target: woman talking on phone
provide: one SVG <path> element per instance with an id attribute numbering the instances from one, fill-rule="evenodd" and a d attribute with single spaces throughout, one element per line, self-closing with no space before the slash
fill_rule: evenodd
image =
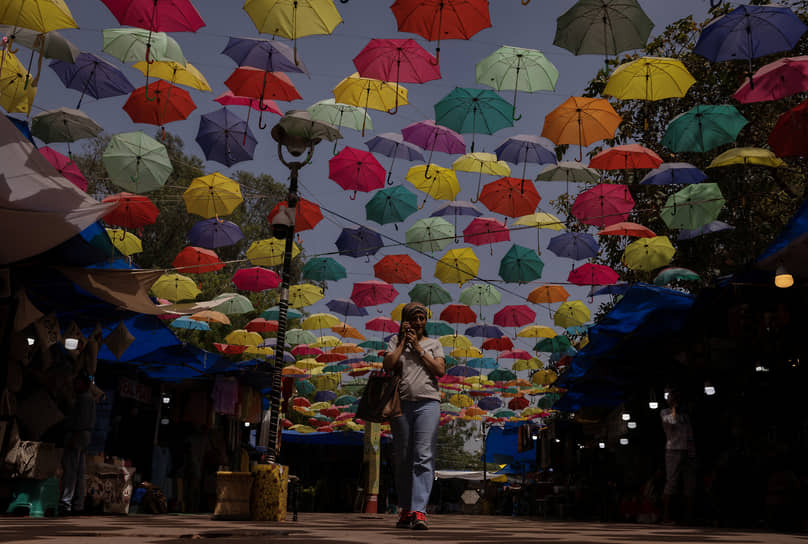
<path id="1" fill-rule="evenodd" d="M 400 330 L 397 336 L 391 339 L 383 363 L 384 369 L 389 372 L 399 372 L 402 378 L 400 383 L 401 415 L 391 420 L 393 439 L 395 478 L 400 518 L 395 527 L 421 530 L 428 529 L 425 513 L 434 477 L 437 430 L 440 418 L 440 393 L 437 379 L 445 374 L 445 365 L 443 349 L 439 341 L 428 337 L 425 331 L 428 310 L 421 303 L 412 302 L 404 305 Z"/>

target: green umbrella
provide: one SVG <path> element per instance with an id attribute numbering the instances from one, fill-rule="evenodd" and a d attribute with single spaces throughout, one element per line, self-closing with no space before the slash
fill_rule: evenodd
<path id="1" fill-rule="evenodd" d="M 689 151 L 694 152 L 705 152 L 727 143 L 735 142 L 739 132 L 749 122 L 733 105 L 699 105 L 671 120 L 661 141 L 665 147 L 676 153 Z"/>
<path id="2" fill-rule="evenodd" d="M 150 60 L 161 61 L 171 61 L 186 65 L 187 61 L 178 43 L 171 37 L 163 32 L 152 32 L 148 30 L 139 28 L 111 28 L 102 30 L 103 38 L 102 50 L 121 61 L 125 63 L 136 62 L 146 59 L 147 46 L 150 42 Z"/>
<path id="3" fill-rule="evenodd" d="M 499 418 L 507 418 L 514 417 L 517 415 L 514 411 L 506 409 L 502 409 L 495 412 L 494 412 L 493 416 Z"/>
<path id="4" fill-rule="evenodd" d="M 279 317 L 279 313 L 280 311 L 277 305 L 262 312 L 261 317 L 271 320 L 277 320 Z M 299 311 L 292 308 L 287 308 L 287 319 L 292 320 L 301 318 L 303 314 Z"/>
<path id="5" fill-rule="evenodd" d="M 296 389 L 298 393 L 302 396 L 306 396 L 311 394 L 315 392 L 316 388 L 312 382 L 308 380 L 302 379 L 297 379 L 295 382 Z"/>
<path id="6" fill-rule="evenodd" d="M 514 244 L 503 257 L 500 263 L 499 272 L 500 277 L 507 282 L 527 282 L 541 278 L 544 264 L 534 250 Z"/>
<path id="7" fill-rule="evenodd" d="M 350 367 L 343 363 L 334 364 L 328 365 L 322 368 L 322 372 L 325 373 L 342 372 L 347 371 Z"/>
<path id="8" fill-rule="evenodd" d="M 549 353 L 566 351 L 571 345 L 569 339 L 563 335 L 558 335 L 552 338 L 546 338 L 541 340 L 534 346 L 533 350 L 539 352 L 549 352 Z"/>
<path id="9" fill-rule="evenodd" d="M 367 385 L 367 378 L 359 378 L 347 383 L 342 385 L 342 389 L 348 393 L 354 393 L 358 394 L 362 392 Z"/>
<path id="10" fill-rule="evenodd" d="M 451 404 L 452 403 L 445 402 L 440 404 L 440 411 L 444 413 L 459 414 L 460 410 L 460 408 Z"/>
<path id="11" fill-rule="evenodd" d="M 471 153 L 474 153 L 474 133 L 493 134 L 499 130 L 513 125 L 513 107 L 493 91 L 477 89 L 455 87 L 450 93 L 434 105 L 436 123 L 451 129 L 459 133 L 472 133 Z"/>
<path id="12" fill-rule="evenodd" d="M 383 361 L 383 357 L 376 355 L 372 354 L 368 354 L 362 358 L 363 361 L 370 362 L 381 362 Z"/>
<path id="13" fill-rule="evenodd" d="M 402 186 L 394 186 L 377 191 L 371 199 L 365 204 L 366 214 L 366 218 L 382 225 L 389 223 L 394 223 L 402 221 L 417 211 L 417 196 L 413 193 Z"/>
<path id="14" fill-rule="evenodd" d="M 445 359 L 445 363 L 447 366 L 447 368 L 452 366 L 456 366 L 460 362 L 455 358 L 451 356 L 447 355 L 443 358 Z M 454 333 L 454 330 L 452 330 L 452 333 Z"/>
<path id="15" fill-rule="evenodd" d="M 469 305 L 487 305 L 498 304 L 501 299 L 501 293 L 494 286 L 487 284 L 476 284 L 464 289 L 460 294 L 458 302 Z"/>
<path id="16" fill-rule="evenodd" d="M 139 131 L 113 135 L 102 155 L 102 161 L 113 183 L 130 192 L 138 194 L 158 189 L 162 187 L 172 172 L 173 168 L 164 145 Z"/>
<path id="17" fill-rule="evenodd" d="M 558 393 L 547 393 L 540 398 L 537 402 L 537 406 L 541 408 L 547 409 L 551 409 L 552 407 L 561 397 Z"/>
<path id="18" fill-rule="evenodd" d="M 454 227 L 447 221 L 439 217 L 428 217 L 417 221 L 405 232 L 406 245 L 412 249 L 422 252 L 431 252 L 440 251 L 452 242 L 455 232 Z"/>
<path id="19" fill-rule="evenodd" d="M 358 400 L 356 396 L 350 395 L 341 395 L 334 400 L 333 404 L 336 406 L 346 406 L 350 405 L 354 403 Z"/>
<path id="20" fill-rule="evenodd" d="M 494 381 L 508 381 L 516 379 L 516 374 L 510 370 L 502 369 L 497 369 L 488 374 L 487 379 Z"/>
<path id="21" fill-rule="evenodd" d="M 345 267 L 332 258 L 324 257 L 317 257 L 308 260 L 303 266 L 302 271 L 302 279 L 321 281 L 335 281 L 347 277 L 347 275 Z"/>
<path id="22" fill-rule="evenodd" d="M 431 336 L 437 337 L 455 333 L 455 330 L 447 323 L 443 321 L 430 321 L 426 323 L 425 328 L 426 332 Z"/>
<path id="23" fill-rule="evenodd" d="M 378 350 L 387 349 L 387 343 L 377 340 L 367 340 L 357 344 L 357 346 L 366 349 Z"/>
<path id="24" fill-rule="evenodd" d="M 218 311 L 227 315 L 237 315 L 251 312 L 255 309 L 249 299 L 243 295 L 232 293 L 222 293 L 213 300 L 229 297 L 227 300 L 217 305 L 212 307 L 213 310 Z"/>
<path id="25" fill-rule="evenodd" d="M 285 338 L 286 342 L 291 345 L 308 344 L 316 342 L 318 338 L 311 331 L 295 328 L 287 331 Z"/>
<path id="26" fill-rule="evenodd" d="M 412 302 L 419 302 L 427 306 L 435 304 L 443 304 L 451 301 L 451 296 L 449 292 L 438 284 L 432 283 L 424 283 L 420 284 L 416 284 L 409 292 L 410 297 Z"/>
<path id="27" fill-rule="evenodd" d="M 672 229 L 697 229 L 710 222 L 716 220 L 725 202 L 719 187 L 716 183 L 700 183 L 690 185 L 668 197 L 663 210 L 660 212 L 660 216 L 668 227 Z"/>
<path id="28" fill-rule="evenodd" d="M 499 91 L 504 90 L 514 90 L 513 105 L 514 111 L 513 120 L 521 119 L 515 115 L 517 91 L 534 92 L 542 90 L 554 91 L 559 74 L 556 68 L 540 51 L 509 46 L 503 46 L 475 65 L 476 81 L 481 84 L 489 86 Z"/>
<path id="29" fill-rule="evenodd" d="M 306 109 L 313 120 L 329 123 L 339 129 L 344 127 L 359 131 L 363 131 L 364 135 L 364 129 L 373 130 L 372 121 L 366 110 L 353 105 L 336 102 L 334 98 L 320 100 Z M 337 143 L 335 139 L 333 151 L 336 155 Z"/>
<path id="30" fill-rule="evenodd" d="M 700 277 L 697 273 L 690 269 L 675 267 L 670 267 L 664 269 L 658 273 L 654 280 L 654 285 L 665 285 L 678 280 L 687 281 L 699 281 Z"/>
<path id="31" fill-rule="evenodd" d="M 614 55 L 624 51 L 644 48 L 654 24 L 640 6 L 637 0 L 580 0 L 557 19 L 556 32 L 553 44 L 568 50 L 576 55 L 591 54 Z"/>

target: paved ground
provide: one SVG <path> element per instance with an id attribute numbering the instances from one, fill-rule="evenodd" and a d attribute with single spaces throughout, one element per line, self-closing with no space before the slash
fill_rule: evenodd
<path id="1" fill-rule="evenodd" d="M 146 515 L 63 518 L 0 518 L 0 542 L 12 544 L 149 544 L 191 544 L 192 540 L 208 540 L 211 544 L 308 543 L 363 543 L 383 544 L 401 542 L 416 542 L 423 544 L 481 543 L 502 544 L 508 543 L 625 544 L 663 543 L 668 544 L 691 543 L 776 544 L 808 543 L 808 534 L 784 534 L 671 526 L 542 521 L 501 516 L 472 516 L 454 515 L 430 516 L 430 531 L 415 531 L 394 529 L 396 517 L 392 515 L 330 514 L 301 513 L 298 522 L 267 523 L 211 520 L 209 516 L 195 515 L 152 516 Z"/>

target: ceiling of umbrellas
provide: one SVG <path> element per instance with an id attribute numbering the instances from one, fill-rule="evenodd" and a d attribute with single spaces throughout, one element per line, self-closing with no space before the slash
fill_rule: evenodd
<path id="1" fill-rule="evenodd" d="M 371 39 L 352 58 L 356 71 L 333 86 L 333 98 L 318 101 L 295 115 L 298 122 L 322 121 L 336 128 L 323 137 L 334 142 L 327 175 L 354 199 L 359 192 L 372 194 L 362 210 L 357 203 L 353 225 L 336 231 L 323 224 L 331 209 L 310 199 L 299 200 L 296 229 L 334 237 L 335 253 L 310 256 L 302 268 L 303 283 L 290 288 L 290 307 L 301 328 L 288 331 L 285 375 L 298 378 L 298 390 L 313 400 L 297 399 L 297 410 L 313 416 L 312 425 L 325 429 L 353 424 L 349 415 L 364 374 L 379 366 L 387 335 L 397 332 L 402 303 L 414 299 L 431 307 L 428 333 L 441 338 L 451 367 L 443 380 L 445 417 L 537 417 L 553 404 L 555 372 L 584 344 L 591 311 L 583 301 L 570 299 L 569 286 L 591 286 L 590 295 L 619 294 L 626 288 L 614 269 L 594 262 L 603 235 L 625 238 L 624 266 L 654 273 L 657 285 L 699 280 L 695 271 L 669 266 L 677 249 L 671 240 L 627 219 L 635 204 L 625 184 L 601 183 L 603 171 L 644 170 L 641 185 L 678 185 L 658 214 L 680 240 L 734 228 L 716 219 L 726 201 L 707 173 L 687 163 L 665 161 L 652 150 L 633 143 L 605 149 L 583 165 L 582 148 L 613 137 L 622 120 L 609 100 L 653 101 L 684 96 L 695 81 L 680 60 L 647 56 L 622 64 L 610 75 L 601 99 L 570 96 L 548 114 L 540 131 L 507 137 L 491 153 L 475 149 L 477 135 L 491 135 L 520 122 L 520 95 L 554 90 L 560 72 L 541 51 L 503 45 L 475 63 L 473 76 L 480 88 L 456 87 L 431 107 L 433 115 L 390 132 L 374 133 L 371 111 L 393 113 L 411 106 L 407 87 L 441 79 L 440 40 L 466 40 L 491 25 L 488 0 L 396 0 L 390 8 L 400 33 L 418 35 L 431 43 L 434 54 L 411 38 Z M 83 100 L 129 95 L 123 107 L 133 123 L 163 126 L 184 121 L 197 108 L 188 90 L 213 91 L 202 72 L 189 62 L 171 33 L 196 31 L 206 24 L 189 0 L 100 0 L 124 28 L 101 29 L 104 56 L 80 50 L 56 31 L 78 27 L 63 0 L 11 0 L 0 7 L 3 41 L 0 69 L 0 104 L 7 112 L 29 114 L 31 135 L 45 144 L 39 151 L 66 177 L 85 191 L 88 183 L 72 158 L 71 144 L 101 134 L 103 127 L 81 110 Z M 207 160 L 229 167 L 253 158 L 258 142 L 251 126 L 263 128 L 284 109 L 278 103 L 303 99 L 292 78 L 311 75 L 298 50 L 298 38 L 331 34 L 343 19 L 332 1 L 286 3 L 247 0 L 243 7 L 258 31 L 271 37 L 228 37 L 222 53 L 233 61 L 233 71 L 224 83 L 228 90 L 214 99 L 223 107 L 201 115 L 195 139 Z M 226 219 L 244 200 L 239 183 L 218 171 L 194 179 L 181 195 L 188 213 L 201 217 L 188 234 L 189 243 L 151 290 L 163 302 L 193 301 L 200 292 L 192 275 L 219 271 L 227 265 L 215 252 L 244 238 L 240 226 Z M 113 134 L 101 157 L 111 181 L 123 191 L 103 199 L 121 204 L 104 219 L 110 240 L 121 254 L 131 257 L 143 249 L 136 231 L 155 222 L 160 210 L 146 194 L 162 187 L 173 170 L 164 144 L 140 131 Z M 714 62 L 742 59 L 751 59 L 791 50 L 807 28 L 787 7 L 741 5 L 704 27 L 694 52 Z M 654 25 L 636 1 L 580 0 L 557 20 L 554 44 L 577 55 L 610 55 L 643 48 Z M 258 316 L 214 345 L 224 354 L 272 355 L 278 308 L 256 309 L 244 295 L 227 293 L 211 309 L 170 321 L 176 329 L 207 330 L 210 323 L 231 324 L 228 315 L 251 313 Z M 733 105 L 701 105 L 680 114 L 666 127 L 661 143 L 673 153 L 709 151 L 733 141 L 748 122 Z M 758 70 L 733 95 L 741 103 L 775 100 L 807 89 L 808 59 L 783 58 Z M 787 128 L 803 119 L 805 107 L 785 112 L 769 138 L 770 149 L 737 147 L 714 157 L 709 169 L 738 164 L 777 168 L 785 164 L 777 157 L 804 153 Z M 284 242 L 274 238 L 252 241 L 231 280 L 236 291 L 259 292 L 278 288 Z M 76 106 L 44 110 L 34 105 L 44 63 L 72 93 Z M 321 282 L 339 282 L 356 269 L 372 269 L 373 279 L 353 283 L 349 294 L 326 301 L 329 313 L 305 310 L 325 297 Z M 499 262 L 496 282 L 481 278 L 481 261 L 493 256 L 493 247 L 524 231 L 536 232 L 536 245 L 511 244 Z M 571 262 L 567 282 L 542 283 L 541 231 L 547 231 L 549 255 Z M 559 183 L 571 197 L 567 217 L 540 210 L 539 186 Z M 397 242 L 371 225 L 395 225 L 417 218 Z M 364 140 L 364 150 L 340 143 L 344 131 L 356 131 Z M 142 73 L 144 85 L 136 89 L 121 69 L 124 63 Z M 556 145 L 571 145 L 578 155 L 575 161 L 558 161 Z M 404 185 L 391 183 L 395 164 L 409 163 Z M 462 182 L 477 188 L 469 200 L 457 200 Z M 398 304 L 390 317 L 375 313 L 374 306 Z M 501 291 L 516 295 L 523 303 L 502 305 Z M 452 160 L 450 168 L 432 162 L 435 153 Z M 429 257 L 433 270 L 424 269 L 414 257 Z M 432 200 L 440 204 L 430 214 L 420 211 Z M 590 227 L 567 232 L 571 220 Z M 399 250 L 379 258 L 381 248 Z M 460 286 L 457 298 L 447 287 Z M 526 178 L 528 166 L 539 174 Z M 67 147 L 63 154 L 49 144 Z M 268 219 L 286 206 L 281 202 Z"/>

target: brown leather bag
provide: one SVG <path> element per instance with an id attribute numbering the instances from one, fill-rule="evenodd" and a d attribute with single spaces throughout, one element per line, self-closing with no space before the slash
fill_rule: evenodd
<path id="1" fill-rule="evenodd" d="M 360 399 L 356 414 L 357 418 L 372 422 L 382 422 L 401 415 L 401 405 L 399 391 L 399 385 L 402 377 L 398 374 L 392 374 L 382 371 L 376 371 L 371 374 Z"/>

